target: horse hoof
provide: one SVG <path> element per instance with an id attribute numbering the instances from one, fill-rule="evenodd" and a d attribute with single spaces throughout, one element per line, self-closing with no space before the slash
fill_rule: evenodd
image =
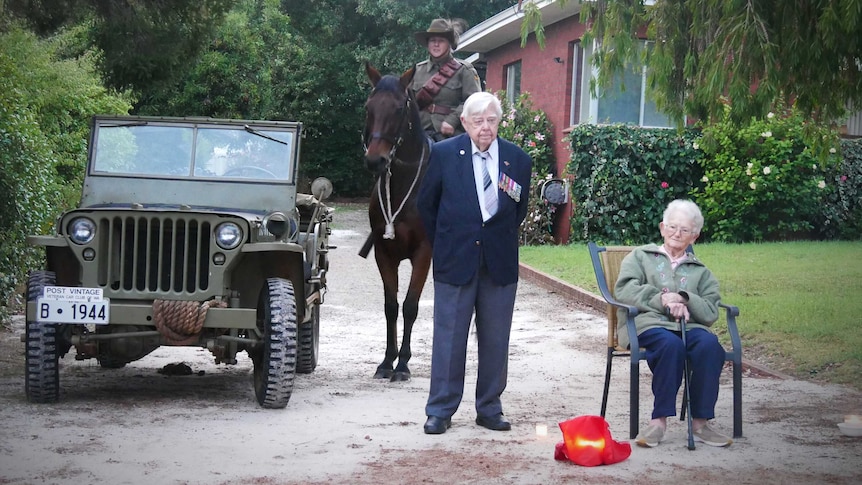
<path id="1" fill-rule="evenodd" d="M 378 369 L 374 375 L 375 380 L 376 379 L 394 379 L 394 374 L 393 370 L 389 369 Z"/>
<path id="2" fill-rule="evenodd" d="M 402 382 L 409 381 L 411 377 L 410 371 L 406 372 L 400 371 L 392 374 L 390 380 L 392 382 Z"/>

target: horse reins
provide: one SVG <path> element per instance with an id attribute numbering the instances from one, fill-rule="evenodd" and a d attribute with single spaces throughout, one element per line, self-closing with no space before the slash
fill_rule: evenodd
<path id="1" fill-rule="evenodd" d="M 381 188 L 382 184 L 378 184 L 378 195 L 385 222 L 386 222 L 383 237 L 385 239 L 395 239 L 394 225 L 394 221 L 411 195 L 419 179 L 424 161 L 427 147 L 429 142 L 425 140 L 416 173 L 410 187 L 401 202 L 395 213 L 392 213 L 391 193 L 390 186 L 391 171 L 388 167 L 385 174 L 386 194 L 386 204 L 383 203 Z"/>

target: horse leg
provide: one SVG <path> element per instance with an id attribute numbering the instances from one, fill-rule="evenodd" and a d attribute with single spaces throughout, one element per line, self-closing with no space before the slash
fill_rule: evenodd
<path id="1" fill-rule="evenodd" d="M 408 362 L 412 356 L 411 343 L 412 329 L 418 314 L 419 301 L 427 278 L 431 260 L 431 254 L 430 249 L 420 248 L 411 260 L 413 267 L 409 287 L 403 305 L 404 328 L 401 347 L 398 356 L 398 363 L 390 381 L 406 381 L 410 379 L 411 374 L 408 366 Z"/>
<path id="2" fill-rule="evenodd" d="M 385 354 L 383 362 L 377 368 L 373 378 L 392 378 L 393 374 L 393 364 L 397 355 L 398 350 L 397 333 L 397 323 L 399 310 L 399 306 L 397 298 L 397 287 L 398 283 L 397 266 L 393 267 L 381 259 L 383 258 L 377 258 L 379 270 L 382 278 L 384 290 L 384 311 L 386 322 L 386 329 L 387 341 Z M 379 251 L 375 250 L 375 255 L 379 254 Z"/>

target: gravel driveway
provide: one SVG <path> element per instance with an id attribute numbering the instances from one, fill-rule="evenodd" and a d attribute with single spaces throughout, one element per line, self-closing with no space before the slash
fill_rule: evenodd
<path id="1" fill-rule="evenodd" d="M 630 458 L 613 466 L 586 468 L 553 459 L 555 444 L 562 438 L 557 423 L 575 416 L 599 412 L 605 361 L 605 318 L 525 280 L 520 284 L 514 317 L 508 390 L 503 395 L 504 411 L 513 424 L 511 432 L 493 432 L 474 425 L 475 346 L 471 338 L 465 398 L 448 433 L 435 437 L 422 433 L 429 374 L 433 285 L 427 283 L 414 332 L 411 382 L 393 383 L 371 379 L 385 348 L 382 289 L 372 257 L 364 259 L 356 255 L 367 233 L 366 213 L 356 206 L 338 206 L 335 217 L 328 291 L 322 308 L 320 362 L 314 374 L 298 376 L 291 401 L 284 410 L 263 410 L 256 405 L 251 381 L 252 365 L 244 355 L 237 366 L 216 365 L 207 350 L 164 347 L 120 370 L 101 369 L 94 361 L 75 362 L 71 354 L 61 361 L 61 402 L 54 405 L 31 405 L 24 398 L 22 319 L 17 317 L 12 332 L 0 332 L 0 406 L 4 420 L 0 433 L 0 484 L 307 484 L 330 483 L 369 484 L 457 483 L 534 484 L 567 483 L 736 483 L 749 484 L 820 483 L 862 483 L 862 439 L 840 436 L 836 423 L 846 414 L 862 410 L 862 395 L 847 388 L 750 374 L 744 378 L 744 437 L 728 448 L 686 449 L 685 425 L 673 420 L 665 442 L 655 449 L 634 448 Z M 627 366 L 617 364 L 607 417 L 616 440 L 627 439 Z M 731 388 L 729 374 L 723 380 L 715 423 L 727 433 L 731 428 Z M 648 370 L 642 365 L 641 415 L 645 420 L 651 408 Z M 195 373 L 189 376 L 166 376 L 157 372 L 168 363 L 187 362 Z M 548 436 L 537 435 L 537 425 L 548 426 Z M 406 287 L 408 263 L 403 263 L 402 287 Z"/>

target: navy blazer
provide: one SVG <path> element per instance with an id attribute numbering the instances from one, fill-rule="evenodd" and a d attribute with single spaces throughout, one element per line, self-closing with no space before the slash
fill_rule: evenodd
<path id="1" fill-rule="evenodd" d="M 507 175 L 522 186 L 518 203 L 506 193 L 498 188 L 498 211 L 487 222 L 483 222 L 474 177 L 470 138 L 466 133 L 433 144 L 428 168 L 421 185 L 418 200 L 418 208 L 433 248 L 433 274 L 434 280 L 453 285 L 465 285 L 477 273 L 482 257 L 486 260 L 491 279 L 500 286 L 518 282 L 519 226 L 527 214 L 531 172 L 531 159 L 521 148 L 498 136 L 499 158 L 499 173 Z"/>

